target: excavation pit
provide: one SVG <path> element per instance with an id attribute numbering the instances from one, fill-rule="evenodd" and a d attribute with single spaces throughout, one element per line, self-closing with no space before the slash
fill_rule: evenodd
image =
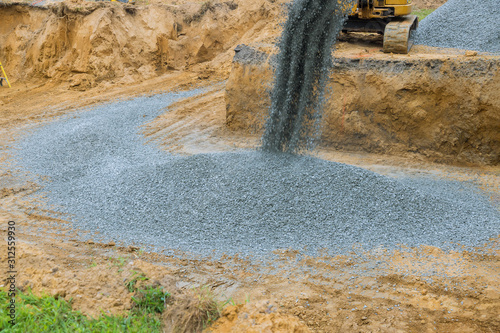
<path id="1" fill-rule="evenodd" d="M 320 145 L 340 150 L 392 154 L 417 154 L 437 162 L 458 164 L 497 165 L 500 161 L 500 96 L 499 56 L 475 53 L 457 50 L 416 46 L 409 55 L 382 54 L 376 42 L 369 41 L 358 46 L 342 41 L 334 55 L 334 64 L 325 95 Z M 273 80 L 273 57 L 267 47 L 267 53 L 251 47 L 241 46 L 234 58 L 232 70 L 226 89 L 226 121 L 229 128 L 236 131 L 258 134 L 262 132 L 270 103 L 269 93 Z"/>

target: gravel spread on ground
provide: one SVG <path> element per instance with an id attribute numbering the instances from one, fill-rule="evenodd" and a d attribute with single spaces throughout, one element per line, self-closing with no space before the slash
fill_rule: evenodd
<path id="1" fill-rule="evenodd" d="M 449 0 L 435 11 L 420 22 L 417 32 L 416 43 L 436 47 L 442 47 L 489 52 L 500 52 L 500 2 L 497 0 L 483 0 L 479 1 L 463 0 Z"/>
<path id="2" fill-rule="evenodd" d="M 47 206 L 71 215 L 66 217 L 78 228 L 100 234 L 80 237 L 105 242 L 112 241 L 126 245 L 141 244 L 152 250 L 183 251 L 199 256 L 223 254 L 265 255 L 276 249 L 307 249 L 310 253 L 322 248 L 338 253 L 350 251 L 353 246 L 366 248 L 430 245 L 443 248 L 460 249 L 456 242 L 470 247 L 482 244 L 500 231 L 500 214 L 487 199 L 466 184 L 433 179 L 389 178 L 358 167 L 326 161 L 313 157 L 255 151 L 178 156 L 161 151 L 142 137 L 140 126 L 162 113 L 169 104 L 200 92 L 194 91 L 143 97 L 106 104 L 74 114 L 39 128 L 17 144 L 17 155 L 23 169 L 40 176 L 35 180 L 43 186 L 41 191 L 46 196 Z"/>

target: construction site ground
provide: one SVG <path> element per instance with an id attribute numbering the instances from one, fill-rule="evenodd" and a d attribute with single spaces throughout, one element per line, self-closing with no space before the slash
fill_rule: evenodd
<path id="1" fill-rule="evenodd" d="M 3 63 L 12 78 L 12 88 L 0 88 L 0 228 L 5 235 L 8 221 L 16 221 L 18 245 L 17 257 L 18 287 L 25 290 L 29 287 L 36 294 L 48 293 L 71 301 L 74 308 L 94 317 L 103 311 L 113 314 L 125 313 L 131 306 L 131 295 L 123 282 L 138 270 L 176 295 L 199 286 L 209 286 L 219 300 L 228 302 L 221 318 L 208 329 L 218 332 L 500 332 L 500 253 L 492 248 L 498 248 L 500 237 L 493 237 L 484 247 L 468 252 L 447 252 L 435 247 L 421 247 L 398 251 L 375 251 L 363 259 L 347 255 L 310 257 L 294 250 L 276 251 L 273 265 L 249 258 L 236 256 L 201 260 L 145 252 L 140 249 L 73 239 L 58 240 L 52 222 L 60 223 L 62 229 L 71 228 L 68 222 L 32 213 L 29 194 L 39 189 L 38 185 L 14 175 L 10 167 L 10 146 L 33 128 L 84 107 L 145 95 L 203 87 L 208 89 L 203 95 L 177 102 L 144 129 L 144 135 L 166 151 L 182 154 L 228 151 L 259 146 L 260 134 L 230 129 L 226 125 L 226 82 L 230 74 L 233 49 L 225 45 L 216 50 L 218 54 L 189 63 L 173 60 L 174 67 L 117 72 L 111 80 L 92 72 L 66 68 L 47 58 L 46 69 L 35 63 L 24 72 L 4 59 Z M 324 159 L 358 166 L 387 176 L 410 175 L 431 175 L 453 180 L 472 181 L 490 194 L 491 204 L 500 208 L 500 169 L 498 165 L 444 164 L 431 157 L 415 153 L 397 154 L 343 151 L 322 146 L 312 154 Z M 280 9 L 271 1 L 261 0 L 252 5 L 249 11 L 261 13 L 258 22 L 238 24 L 239 16 L 229 23 L 238 40 L 226 40 L 227 44 L 239 42 L 267 49 L 279 34 Z M 339 41 L 338 52 L 348 57 L 391 57 L 380 53 L 377 36 Z M 412 59 L 444 58 L 454 51 L 417 46 L 411 54 Z M 0 11 L 30 12 L 35 17 L 40 9 L 23 6 L 10 5 Z M 78 15 L 85 10 L 85 2 L 67 2 L 73 10 L 65 15 Z M 374 262 L 384 262 L 383 268 L 372 270 L 370 276 L 358 273 Z M 415 1 L 422 8 L 436 8 L 445 1 Z M 6 267 L 7 242 L 0 245 L 0 262 Z M 206 22 L 196 28 L 218 30 Z M 41 228 L 39 233 L 25 232 L 29 226 Z M 113 57 L 102 68 L 113 68 Z M 47 69 L 57 65 L 58 69 L 48 75 Z M 245 0 L 235 1 L 243 9 Z M 53 58 L 61 50 L 55 45 Z M 7 30 L 0 21 L 0 33 Z M 419 274 L 407 273 L 416 268 Z M 176 6 L 188 1 L 177 1 Z M 474 57 L 492 57 L 479 54 Z M 47 57 L 46 53 L 35 56 Z"/>

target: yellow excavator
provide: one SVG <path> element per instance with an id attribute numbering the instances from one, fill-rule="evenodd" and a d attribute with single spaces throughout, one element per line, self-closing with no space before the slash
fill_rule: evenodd
<path id="1" fill-rule="evenodd" d="M 418 18 L 414 15 L 410 15 L 413 7 L 412 0 L 358 0 L 354 5 L 342 32 L 363 32 L 383 34 L 383 51 L 389 53 L 394 53 L 407 54 L 413 45 L 414 39 L 414 34 L 418 26 Z"/>

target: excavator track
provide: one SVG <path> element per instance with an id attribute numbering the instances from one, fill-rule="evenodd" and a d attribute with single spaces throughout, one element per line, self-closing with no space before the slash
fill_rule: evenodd
<path id="1" fill-rule="evenodd" d="M 410 50 L 414 43 L 414 34 L 418 26 L 418 20 L 417 16 L 413 15 L 403 16 L 401 19 L 396 19 L 386 25 L 384 33 L 383 51 L 387 53 L 392 53 L 407 54 Z"/>

